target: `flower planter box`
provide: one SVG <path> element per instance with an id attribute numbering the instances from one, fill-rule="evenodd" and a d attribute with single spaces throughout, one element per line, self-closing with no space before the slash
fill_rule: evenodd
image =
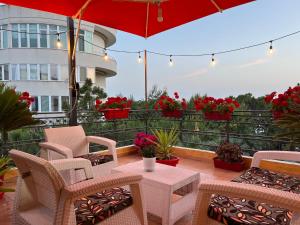
<path id="1" fill-rule="evenodd" d="M 129 108 L 125 108 L 123 109 L 113 109 L 101 110 L 101 113 L 102 111 L 104 115 L 106 120 L 121 119 L 128 118 L 129 114 L 129 110 L 130 110 Z"/>
<path id="2" fill-rule="evenodd" d="M 223 169 L 228 170 L 239 172 L 243 170 L 244 170 L 244 162 L 232 163 L 228 163 L 215 157 L 214 159 L 213 157 L 214 163 L 215 168 L 219 168 Z"/>
<path id="3" fill-rule="evenodd" d="M 273 119 L 276 120 L 281 118 L 283 114 L 283 112 L 279 112 L 275 111 L 276 112 L 272 112 Z"/>
<path id="4" fill-rule="evenodd" d="M 169 160 L 162 160 L 156 159 L 156 162 L 159 163 L 171 166 L 176 167 L 177 163 L 178 165 L 179 159 L 178 157 L 175 157 Z"/>
<path id="5" fill-rule="evenodd" d="M 4 185 L 3 184 L 2 180 L 4 179 L 4 176 L 0 176 L 0 186 Z M 4 192 L 0 192 L 0 201 L 3 197 L 4 195 Z"/>
<path id="6" fill-rule="evenodd" d="M 165 117 L 180 118 L 183 116 L 183 111 L 181 110 L 177 110 L 171 111 L 163 110 L 162 112 L 162 116 Z"/>
<path id="7" fill-rule="evenodd" d="M 228 113 L 222 114 L 218 112 L 205 112 L 204 115 L 206 120 L 210 120 L 214 121 L 223 120 L 228 121 L 232 119 L 232 113 Z"/>

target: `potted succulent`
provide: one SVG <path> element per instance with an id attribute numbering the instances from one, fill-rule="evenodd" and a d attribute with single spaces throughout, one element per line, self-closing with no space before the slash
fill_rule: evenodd
<path id="1" fill-rule="evenodd" d="M 157 156 L 156 162 L 159 163 L 168 165 L 176 167 L 179 161 L 179 158 L 173 155 L 173 146 L 177 143 L 178 139 L 178 133 L 176 128 L 173 128 L 168 131 L 166 130 L 154 130 L 153 133 L 157 140 L 152 142 L 156 145 L 156 158 Z"/>
<path id="2" fill-rule="evenodd" d="M 154 109 L 157 110 L 161 109 L 162 113 L 162 116 L 167 117 L 181 118 L 183 114 L 183 111 L 187 109 L 187 103 L 185 99 L 179 100 L 179 96 L 177 92 L 174 93 L 174 98 L 172 98 L 167 95 L 163 95 L 157 100 L 155 104 Z"/>
<path id="3" fill-rule="evenodd" d="M 154 171 L 155 167 L 155 163 L 156 159 L 155 152 L 156 147 L 154 143 L 155 140 L 156 142 L 156 137 L 153 135 L 147 134 L 143 132 L 139 132 L 138 134 L 137 132 L 134 142 L 135 146 L 139 148 L 139 152 L 140 152 L 143 158 L 144 169 L 146 172 L 150 172 Z"/>
<path id="4" fill-rule="evenodd" d="M 292 111 L 291 106 L 293 104 L 300 104 L 300 86 L 299 84 L 293 88 L 289 87 L 284 93 L 280 94 L 276 93 L 278 92 L 272 92 L 271 94 L 267 95 L 266 95 L 264 99 L 267 104 L 271 104 L 271 109 L 273 116 L 274 119 L 276 120 L 281 118 L 283 114 L 292 113 L 293 113 L 293 109 Z"/>
<path id="5" fill-rule="evenodd" d="M 235 171 L 242 171 L 244 168 L 244 162 L 242 157 L 242 153 L 241 149 L 239 145 L 230 143 L 228 142 L 223 142 L 218 148 L 216 152 L 217 156 L 212 160 L 214 160 L 214 164 L 216 168 L 220 168 Z"/>
<path id="6" fill-rule="evenodd" d="M 128 118 L 130 109 L 132 104 L 132 101 L 127 99 L 126 97 L 110 97 L 104 102 L 103 102 L 99 99 L 96 100 L 95 107 L 97 111 L 102 112 L 107 120 L 118 119 Z"/>
<path id="7" fill-rule="evenodd" d="M 198 111 L 203 111 L 206 120 L 231 120 L 232 118 L 232 114 L 234 110 L 240 107 L 239 103 L 235 100 L 231 98 L 227 98 L 221 99 L 223 98 L 216 99 L 212 97 L 199 97 L 195 99 L 194 100 L 194 106 L 197 112 Z"/>
<path id="8" fill-rule="evenodd" d="M 5 174 L 12 168 L 9 165 L 11 161 L 11 159 L 5 156 L 1 156 L 0 159 L 0 201 L 3 197 L 5 192 L 13 192 L 14 190 L 15 189 L 7 188 L 3 187 L 4 179 Z"/>

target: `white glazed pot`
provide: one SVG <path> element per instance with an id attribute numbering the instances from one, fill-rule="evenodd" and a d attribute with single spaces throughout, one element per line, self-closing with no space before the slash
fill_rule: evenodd
<path id="1" fill-rule="evenodd" d="M 144 170 L 147 172 L 150 172 L 154 171 L 155 167 L 156 159 L 156 157 L 152 158 L 145 158 L 143 157 Z"/>

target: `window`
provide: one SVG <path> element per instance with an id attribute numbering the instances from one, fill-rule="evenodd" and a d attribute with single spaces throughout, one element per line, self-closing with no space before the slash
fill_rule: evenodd
<path id="1" fill-rule="evenodd" d="M 40 67 L 40 80 L 48 80 L 48 64 L 41 64 Z"/>
<path id="2" fill-rule="evenodd" d="M 84 37 L 85 39 L 84 35 L 84 31 L 82 30 L 81 29 L 79 33 L 78 44 L 78 50 L 80 51 L 84 51 L 85 50 L 84 46 L 85 48 L 84 42 L 85 44 Z"/>
<path id="3" fill-rule="evenodd" d="M 9 80 L 9 65 L 7 64 L 3 65 L 0 65 L 0 81 L 5 81 Z"/>
<path id="4" fill-rule="evenodd" d="M 35 64 L 31 64 L 30 67 L 30 80 L 38 80 L 37 67 L 37 65 Z"/>
<path id="5" fill-rule="evenodd" d="M 7 25 L 2 25 L 1 27 L 0 25 L 1 30 L 0 31 L 0 48 L 8 48 L 7 35 L 7 31 L 6 31 L 7 29 Z"/>
<path id="6" fill-rule="evenodd" d="M 40 47 L 42 48 L 46 48 L 48 47 L 47 42 L 48 44 L 47 39 L 47 25 L 43 24 L 39 24 L 40 42 Z"/>
<path id="7" fill-rule="evenodd" d="M 18 24 L 12 24 L 12 46 L 13 48 L 17 48 L 19 47 L 18 40 Z"/>
<path id="8" fill-rule="evenodd" d="M 20 24 L 20 37 L 21 41 L 20 44 L 21 42 L 21 47 L 28 47 L 27 44 L 27 24 Z"/>
<path id="9" fill-rule="evenodd" d="M 44 112 L 49 112 L 49 96 L 41 96 L 41 111 Z"/>
<path id="10" fill-rule="evenodd" d="M 18 74 L 19 75 L 18 69 L 18 65 L 16 64 L 12 64 L 11 66 L 12 76 L 12 80 L 18 80 L 18 76 L 19 78 Z"/>
<path id="11" fill-rule="evenodd" d="M 60 35 L 60 37 L 62 45 L 62 49 L 67 49 L 67 43 L 66 30 L 67 30 L 65 26 L 60 26 L 59 29 L 60 32 L 62 32 Z"/>
<path id="12" fill-rule="evenodd" d="M 52 112 L 56 112 L 59 111 L 59 97 L 57 96 L 51 96 L 51 110 Z"/>
<path id="13" fill-rule="evenodd" d="M 28 79 L 27 76 L 27 64 L 20 64 L 20 80 L 27 80 Z"/>
<path id="14" fill-rule="evenodd" d="M 51 64 L 50 66 L 50 70 L 51 80 L 58 80 L 58 65 Z"/>
<path id="15" fill-rule="evenodd" d="M 79 67 L 79 73 L 80 77 L 79 75 L 79 80 L 84 82 L 87 78 L 87 68 L 85 67 Z"/>
<path id="16" fill-rule="evenodd" d="M 31 105 L 31 111 L 37 112 L 38 110 L 39 112 L 38 108 L 38 104 L 39 106 L 38 101 L 38 97 L 33 97 L 34 100 Z"/>
<path id="17" fill-rule="evenodd" d="M 29 29 L 30 47 L 33 48 L 37 48 L 38 46 L 37 31 L 37 24 L 29 24 Z"/>
<path id="18" fill-rule="evenodd" d="M 57 38 L 57 26 L 55 25 L 49 25 L 50 43 L 50 48 L 57 48 L 56 44 Z"/>
<path id="19" fill-rule="evenodd" d="M 84 43 L 85 47 L 83 48 L 85 48 L 85 52 L 90 53 L 92 53 L 92 40 L 93 42 L 92 35 L 93 35 L 92 32 L 86 31 L 85 30 L 85 34 L 84 37 L 86 41 Z"/>

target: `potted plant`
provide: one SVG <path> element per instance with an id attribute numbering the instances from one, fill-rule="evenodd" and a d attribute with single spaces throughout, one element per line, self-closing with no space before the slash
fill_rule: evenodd
<path id="1" fill-rule="evenodd" d="M 167 117 L 181 118 L 183 114 L 183 111 L 187 109 L 187 103 L 185 99 L 179 100 L 179 96 L 177 92 L 174 93 L 174 98 L 172 98 L 167 95 L 163 95 L 157 100 L 155 104 L 154 109 L 157 110 L 161 109 L 162 113 L 162 116 Z"/>
<path id="2" fill-rule="evenodd" d="M 15 189 L 7 188 L 3 187 L 4 179 L 5 174 L 12 168 L 9 165 L 11 161 L 11 159 L 5 156 L 1 156 L 0 159 L 0 201 L 3 197 L 5 192 L 13 192 L 14 190 Z"/>
<path id="3" fill-rule="evenodd" d="M 21 128 L 25 126 L 37 124 L 40 121 L 33 119 L 33 113 L 29 109 L 30 105 L 34 100 L 27 91 L 22 93 L 14 91 L 15 89 L 5 85 L 6 84 L 0 84 L 0 133 L 1 137 L 0 142 L 0 147 L 3 155 L 7 154 L 5 147 L 8 140 L 8 132 Z"/>
<path id="4" fill-rule="evenodd" d="M 230 143 L 228 142 L 223 142 L 218 148 L 216 152 L 217 156 L 212 160 L 214 160 L 214 164 L 216 168 L 220 168 L 235 171 L 242 171 L 244 168 L 244 162 L 242 157 L 242 153 L 241 149 L 239 145 Z"/>
<path id="5" fill-rule="evenodd" d="M 234 110 L 240 107 L 239 103 L 235 100 L 231 98 L 227 98 L 221 99 L 223 98 L 216 99 L 212 97 L 199 97 L 195 99 L 194 100 L 194 106 L 197 112 L 198 111 L 203 111 L 206 120 L 231 120 Z"/>
<path id="6" fill-rule="evenodd" d="M 298 85 L 294 87 L 290 87 L 283 93 L 279 94 L 275 92 L 270 93 L 272 94 L 266 95 L 264 99 L 267 104 L 271 104 L 271 109 L 273 117 L 276 120 L 281 118 L 283 114 L 290 113 L 294 112 L 291 108 L 292 103 L 293 104 L 300 104 L 300 86 L 298 83 Z"/>
<path id="7" fill-rule="evenodd" d="M 155 140 L 156 142 L 156 137 L 153 135 L 147 134 L 143 132 L 139 132 L 138 134 L 137 132 L 134 142 L 135 146 L 139 148 L 139 152 L 140 152 L 143 158 L 144 169 L 146 172 L 150 172 L 154 171 L 155 167 L 155 160 L 156 162 L 155 151 L 156 147 L 154 143 Z"/>
<path id="8" fill-rule="evenodd" d="M 97 99 L 95 105 L 96 110 L 103 113 L 104 115 L 107 120 L 118 119 L 128 118 L 130 109 L 132 104 L 132 101 L 127 99 L 126 97 L 110 97 L 104 102 L 100 101 L 102 100 Z"/>
<path id="9" fill-rule="evenodd" d="M 178 133 L 176 128 L 173 128 L 168 131 L 166 130 L 154 130 L 153 133 L 157 140 L 152 142 L 156 145 L 156 156 L 157 158 L 156 162 L 159 163 L 168 165 L 176 167 L 179 161 L 179 158 L 173 155 L 172 156 L 173 150 L 173 146 L 177 143 L 178 139 Z"/>

